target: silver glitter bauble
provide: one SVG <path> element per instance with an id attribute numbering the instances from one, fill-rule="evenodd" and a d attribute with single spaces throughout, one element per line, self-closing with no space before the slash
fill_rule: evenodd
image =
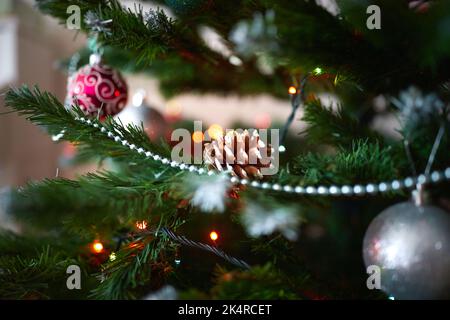
<path id="1" fill-rule="evenodd" d="M 431 206 L 417 206 L 411 202 L 403 202 L 387 208 L 372 221 L 364 237 L 363 250 L 364 261 L 366 266 L 375 265 L 381 269 L 381 289 L 395 299 L 437 299 L 450 297 L 450 215 L 441 209 Z"/>

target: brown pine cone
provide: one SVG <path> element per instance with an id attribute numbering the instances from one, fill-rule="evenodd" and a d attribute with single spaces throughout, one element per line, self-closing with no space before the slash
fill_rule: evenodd
<path id="1" fill-rule="evenodd" d="M 205 163 L 219 171 L 230 170 L 232 174 L 241 178 L 252 178 L 263 179 L 261 168 L 269 167 L 272 163 L 263 164 L 261 160 L 265 157 L 272 159 L 272 151 L 270 145 L 266 146 L 264 142 L 260 139 L 258 132 L 255 130 L 251 133 L 247 130 L 240 132 L 234 130 L 228 132 L 223 136 L 221 136 L 209 143 L 205 143 L 203 155 Z"/>

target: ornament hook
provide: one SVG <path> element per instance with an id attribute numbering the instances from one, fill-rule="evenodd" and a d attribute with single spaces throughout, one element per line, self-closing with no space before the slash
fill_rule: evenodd
<path id="1" fill-rule="evenodd" d="M 413 190 L 412 194 L 413 200 L 416 206 L 423 206 L 425 202 L 425 195 L 424 184 L 420 183 L 418 183 L 415 190 Z"/>

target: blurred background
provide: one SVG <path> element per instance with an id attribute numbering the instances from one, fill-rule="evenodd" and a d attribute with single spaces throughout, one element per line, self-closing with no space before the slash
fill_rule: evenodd
<path id="1" fill-rule="evenodd" d="M 0 0 L 0 89 L 3 94 L 8 87 L 26 84 L 30 86 L 37 85 L 43 90 L 49 91 L 63 101 L 66 93 L 67 76 L 66 71 L 59 67 L 61 61 L 69 59 L 77 50 L 86 46 L 86 36 L 74 30 L 69 30 L 51 17 L 42 15 L 34 6 L 33 0 Z M 201 120 L 210 125 L 215 123 L 227 129 L 237 122 L 249 127 L 265 128 L 276 122 L 282 122 L 287 118 L 290 111 L 288 94 L 285 100 L 278 100 L 268 96 L 246 97 L 184 94 L 166 101 L 159 92 L 157 81 L 146 76 L 125 74 L 130 92 L 128 108 L 132 107 L 133 97 L 137 93 L 144 93 L 147 104 L 167 118 Z M 75 150 L 64 143 L 56 143 L 40 128 L 31 124 L 23 118 L 13 113 L 0 115 L 0 187 L 22 185 L 28 181 L 56 176 L 70 177 L 93 168 L 82 166 L 63 166 L 60 160 L 69 157 Z M 293 133 L 299 132 L 303 124 L 296 120 L 291 128 Z M 0 113 L 9 112 L 4 106 L 3 99 L 0 99 Z M 137 1 L 123 1 L 124 5 L 133 6 Z M 215 45 L 214 35 L 210 35 L 211 45 Z M 301 118 L 301 110 L 296 118 Z M 122 117 L 128 117 L 128 112 Z"/>

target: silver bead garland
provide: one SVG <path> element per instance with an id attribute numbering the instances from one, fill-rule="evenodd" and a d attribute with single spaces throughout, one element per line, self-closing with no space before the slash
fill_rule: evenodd
<path id="1" fill-rule="evenodd" d="M 429 174 L 421 174 L 416 177 L 407 177 L 400 180 L 396 179 L 391 181 L 376 183 L 371 183 L 364 185 L 356 184 L 358 185 L 328 186 L 298 186 L 282 185 L 278 183 L 259 182 L 255 180 L 241 179 L 234 176 L 229 177 L 231 183 L 245 185 L 260 189 L 268 189 L 281 192 L 308 195 L 358 196 L 369 194 L 383 193 L 405 189 L 412 189 L 418 184 L 422 184 L 435 183 L 450 179 L 450 166 L 441 171 L 434 171 Z M 148 158 L 178 169 L 196 173 L 202 175 L 204 174 L 211 175 L 217 174 L 212 170 L 207 170 L 203 168 L 175 161 L 168 159 L 130 143 L 101 126 L 97 123 L 83 117 L 77 117 L 74 119 L 98 129 L 103 133 L 116 142 L 128 147 L 132 150 L 144 155 Z"/>

